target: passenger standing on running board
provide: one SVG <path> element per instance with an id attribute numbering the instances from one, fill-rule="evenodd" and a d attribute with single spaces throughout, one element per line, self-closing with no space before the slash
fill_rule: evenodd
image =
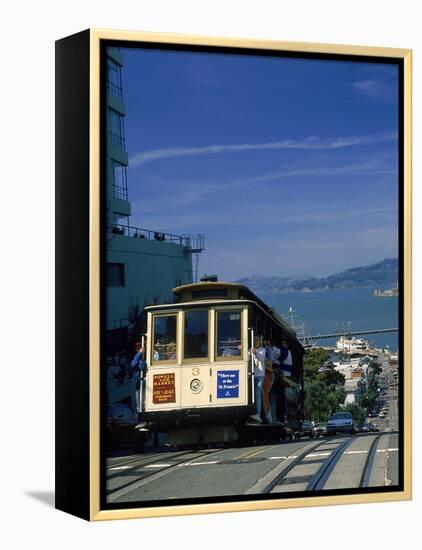
<path id="1" fill-rule="evenodd" d="M 273 372 L 274 353 L 273 348 L 269 339 L 265 339 L 265 344 L 266 354 L 265 375 L 262 392 L 263 396 L 263 405 L 265 418 L 265 422 L 270 424 L 274 422 L 273 421 L 271 410 L 270 397 L 270 391 L 274 381 L 274 370 Z"/>
<path id="2" fill-rule="evenodd" d="M 265 373 L 266 348 L 261 345 L 261 339 L 259 336 L 255 336 L 254 341 L 254 346 L 251 351 L 251 360 L 253 361 L 254 371 L 254 390 L 256 413 L 250 417 L 253 422 L 261 423 L 262 391 Z"/>
<path id="3" fill-rule="evenodd" d="M 279 417 L 282 413 L 282 412 L 278 404 L 280 400 L 284 388 L 282 384 L 281 378 L 282 376 L 281 371 L 280 360 L 281 352 L 279 348 L 274 344 L 272 348 L 274 353 L 273 368 L 274 376 L 273 383 L 271 387 L 270 394 L 271 411 L 273 423 L 279 423 L 275 420 L 280 421 Z"/>
<path id="4" fill-rule="evenodd" d="M 137 342 L 135 346 L 136 352 L 131 362 L 131 377 L 132 381 L 131 402 L 131 407 L 135 415 L 142 410 L 142 403 L 143 397 L 140 385 L 140 381 L 142 374 L 146 371 L 145 354 L 145 346 L 141 342 Z"/>
<path id="5" fill-rule="evenodd" d="M 288 409 L 286 391 L 286 386 L 289 384 L 285 381 L 291 377 L 293 364 L 292 356 L 287 340 L 283 339 L 281 342 L 281 352 L 280 361 L 284 383 L 284 389 L 283 393 L 284 403 L 284 422 L 286 423 L 288 419 Z"/>

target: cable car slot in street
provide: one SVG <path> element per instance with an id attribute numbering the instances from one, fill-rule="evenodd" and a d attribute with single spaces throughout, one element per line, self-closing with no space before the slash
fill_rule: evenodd
<path id="1" fill-rule="evenodd" d="M 247 464 L 261 462 L 267 460 L 265 457 L 253 457 L 251 458 L 235 459 L 227 460 L 219 462 L 219 465 L 224 465 L 243 464 Z"/>
<path id="2" fill-rule="evenodd" d="M 306 489 L 308 491 L 314 491 L 323 489 L 330 475 L 343 454 L 345 449 L 353 442 L 353 438 L 349 438 L 344 441 L 340 443 L 336 450 L 322 463 L 320 468 L 314 475 L 310 481 Z"/>
<path id="3" fill-rule="evenodd" d="M 384 434 L 380 434 L 376 436 L 371 444 L 369 451 L 366 458 L 359 485 L 359 487 L 368 487 L 369 485 L 371 475 L 376 454 L 376 450 L 381 437 Z"/>

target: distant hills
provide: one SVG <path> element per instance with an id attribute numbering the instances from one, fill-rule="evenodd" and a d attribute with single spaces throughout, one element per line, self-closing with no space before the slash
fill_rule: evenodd
<path id="1" fill-rule="evenodd" d="M 352 268 L 326 277 L 320 278 L 310 276 L 296 277 L 288 277 L 255 275 L 240 279 L 236 282 L 245 285 L 255 292 L 260 293 L 307 292 L 319 291 L 335 289 L 344 289 L 367 288 L 387 289 L 396 285 L 398 278 L 398 259 L 384 259 L 383 261 L 366 266 Z"/>

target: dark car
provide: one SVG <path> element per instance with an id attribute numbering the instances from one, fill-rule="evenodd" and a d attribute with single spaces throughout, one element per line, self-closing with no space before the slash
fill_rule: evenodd
<path id="1" fill-rule="evenodd" d="M 379 428 L 375 425 L 369 422 L 364 423 L 356 425 L 356 432 L 359 433 L 379 432 Z"/>
<path id="2" fill-rule="evenodd" d="M 373 424 L 371 423 L 366 423 L 362 425 L 362 432 L 379 432 L 379 428 Z"/>
<path id="3" fill-rule="evenodd" d="M 295 432 L 295 438 L 299 439 L 301 437 L 314 437 L 314 427 L 313 423 L 309 420 L 302 420 L 300 429 Z"/>
<path id="4" fill-rule="evenodd" d="M 107 405 L 106 420 L 107 441 L 109 449 L 113 449 L 123 447 L 130 447 L 139 452 L 143 451 L 145 439 L 145 432 L 139 430 L 137 427 L 139 423 L 137 414 L 134 413 L 130 406 L 119 403 Z"/>

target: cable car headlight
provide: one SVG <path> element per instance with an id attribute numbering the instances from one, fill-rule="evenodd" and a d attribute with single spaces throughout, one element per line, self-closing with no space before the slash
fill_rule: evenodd
<path id="1" fill-rule="evenodd" d="M 193 393 L 199 393 L 202 389 L 203 385 L 202 381 L 196 378 L 192 380 L 190 384 L 190 388 Z"/>

